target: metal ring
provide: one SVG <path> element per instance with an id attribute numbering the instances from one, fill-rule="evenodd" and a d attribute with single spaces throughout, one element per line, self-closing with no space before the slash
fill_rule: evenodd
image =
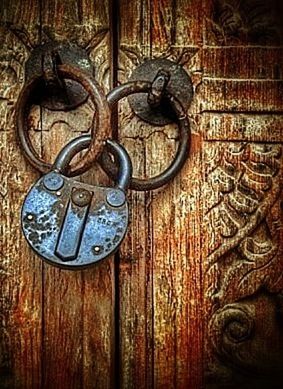
<path id="1" fill-rule="evenodd" d="M 70 166 L 69 175 L 73 176 L 81 174 L 89 169 L 103 149 L 103 143 L 106 138 L 110 137 L 110 110 L 105 96 L 101 88 L 95 80 L 87 74 L 76 68 L 66 64 L 58 65 L 58 74 L 62 77 L 76 81 L 82 85 L 88 93 L 96 108 L 95 120 L 92 125 L 91 131 L 92 139 L 88 149 L 84 156 L 76 163 Z M 26 158 L 36 169 L 43 173 L 48 172 L 53 165 L 45 161 L 41 158 L 35 150 L 29 138 L 26 116 L 27 107 L 33 92 L 38 84 L 43 79 L 43 75 L 36 76 L 26 83 L 20 93 L 17 103 L 15 121 L 19 140 Z M 96 128 L 95 137 L 94 130 Z"/>
<path id="2" fill-rule="evenodd" d="M 134 189 L 139 191 L 154 190 L 166 184 L 176 176 L 183 166 L 188 156 L 190 137 L 190 125 L 185 111 L 180 102 L 172 95 L 166 92 L 165 95 L 170 102 L 176 114 L 178 121 L 180 140 L 178 148 L 175 157 L 167 169 L 158 175 L 147 179 L 141 179 L 133 177 L 130 184 L 130 189 Z M 151 91 L 152 83 L 145 81 L 133 81 L 120 85 L 107 94 L 107 100 L 111 109 L 121 99 L 135 93 L 148 93 Z M 99 162 L 105 171 L 111 178 L 115 179 L 118 169 L 107 153 L 102 153 L 99 157 Z"/>
<path id="3" fill-rule="evenodd" d="M 108 138 L 104 143 L 104 147 L 114 156 L 119 160 L 119 170 L 117 180 L 115 183 L 116 186 L 124 191 L 126 191 L 129 185 L 131 179 L 132 173 L 132 163 L 130 158 L 127 152 L 124 147 L 115 141 Z M 77 153 L 78 153 L 89 146 L 92 140 L 91 134 L 86 134 L 73 139 L 67 144 L 63 148 L 59 153 L 56 158 L 52 166 L 52 170 L 58 171 L 64 175 L 68 175 L 68 167 L 71 161 Z"/>

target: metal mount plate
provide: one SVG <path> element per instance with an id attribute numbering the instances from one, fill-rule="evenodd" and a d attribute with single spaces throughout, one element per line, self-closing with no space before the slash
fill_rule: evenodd
<path id="1" fill-rule="evenodd" d="M 166 87 L 166 90 L 177 98 L 183 106 L 186 111 L 189 107 L 193 96 L 193 85 L 191 79 L 188 74 L 181 65 L 164 58 L 160 59 L 147 60 L 136 68 L 134 70 L 129 80 L 132 81 L 148 81 L 152 82 L 156 76 L 159 70 L 164 70 L 170 74 L 170 79 Z M 137 116 L 148 123 L 155 125 L 162 126 L 173 122 L 175 116 L 170 104 L 166 99 L 162 100 L 160 106 L 154 108 L 148 104 L 148 96 L 146 93 L 134 94 L 128 97 L 129 104 Z"/>
<path id="2" fill-rule="evenodd" d="M 88 56 L 87 52 L 74 44 L 66 42 L 56 42 L 52 41 L 37 47 L 33 50 L 25 65 L 25 77 L 26 83 L 35 76 L 43 76 L 47 72 L 50 74 L 55 73 L 53 78 L 49 80 L 43 77 L 42 82 L 37 89 L 34 99 L 36 103 L 41 105 L 45 108 L 56 111 L 63 110 L 71 110 L 83 104 L 87 99 L 88 95 L 84 88 L 77 82 L 72 80 L 61 80 L 61 84 L 56 82 L 56 62 L 70 65 L 79 69 L 88 74 L 93 75 L 94 71 L 93 65 Z"/>

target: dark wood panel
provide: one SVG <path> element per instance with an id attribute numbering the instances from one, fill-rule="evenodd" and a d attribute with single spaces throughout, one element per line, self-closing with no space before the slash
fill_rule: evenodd
<path id="1" fill-rule="evenodd" d="M 251 0 L 247 1 L 243 0 L 236 1 L 232 0 L 214 0 L 205 2 L 207 10 L 206 27 L 204 31 L 205 41 L 206 45 L 235 46 L 273 46 L 275 47 L 282 46 L 283 39 L 282 19 L 283 11 L 282 2 L 277 0 L 271 0 L 267 2 L 264 0 Z"/>
<path id="2" fill-rule="evenodd" d="M 203 319 L 205 327 L 205 388 L 212 389 L 256 388 L 261 389 L 269 387 L 279 389 L 282 385 L 282 276 L 282 210 L 280 206 L 282 194 L 282 57 L 282 24 L 277 22 L 283 17 L 281 3 L 274 1 L 267 3 L 263 1 L 237 2 L 220 0 L 212 2 L 205 28 L 205 46 L 202 53 L 203 78 L 197 91 L 199 101 L 194 101 L 194 112 L 201 112 L 194 117 L 199 134 L 207 141 L 203 141 L 203 178 L 204 222 L 202 227 L 204 262 L 204 281 L 203 290 L 206 309 Z"/>

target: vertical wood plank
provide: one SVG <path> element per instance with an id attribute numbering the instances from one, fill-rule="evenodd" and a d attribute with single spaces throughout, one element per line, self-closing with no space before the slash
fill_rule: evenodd
<path id="1" fill-rule="evenodd" d="M 115 387 L 116 378 L 114 375 L 115 355 L 115 321 L 114 317 L 115 303 L 114 264 L 114 258 L 112 257 L 96 265 L 92 272 L 85 271 L 83 275 L 84 283 L 84 379 L 84 388 L 91 389 L 94 387 L 111 389 Z M 92 35 L 92 39 L 88 40 L 87 47 L 91 59 L 95 67 L 95 78 L 104 90 L 105 94 L 110 90 L 112 81 L 111 70 L 111 66 L 113 59 L 111 56 L 111 25 L 110 16 L 111 2 L 110 0 L 102 2 L 98 0 L 83 0 L 82 15 L 83 25 L 94 25 L 96 31 Z M 109 180 L 96 164 L 91 170 L 84 175 L 83 180 L 89 183 L 102 185 L 109 184 Z M 92 11 L 92 20 L 89 19 L 89 12 Z"/>
<path id="2" fill-rule="evenodd" d="M 69 388 L 111 388 L 113 384 L 113 377 L 111 373 L 113 361 L 113 280 L 113 261 L 110 259 L 90 269 L 74 272 L 57 269 L 44 264 L 44 387 Z M 108 2 L 102 2 L 85 0 L 75 1 L 63 1 L 51 0 L 43 2 L 42 17 L 43 39 L 69 40 L 85 48 L 88 52 L 94 64 L 95 79 L 107 90 L 109 86 L 109 27 Z M 67 113 L 42 110 L 42 122 L 43 156 L 48 160 L 52 160 L 62 147 L 71 139 L 90 129 L 95 108 L 87 101 L 84 105 L 73 111 Z M 92 184 L 99 180 L 97 170 L 93 169 L 84 175 L 84 180 Z"/>
<path id="3" fill-rule="evenodd" d="M 1 1 L 0 10 L 0 72 L 1 76 L 0 91 L 0 153 L 1 157 L 0 188 L 0 213 L 1 217 L 0 234 L 0 388 L 40 388 L 41 384 L 42 302 L 42 296 L 41 263 L 29 249 L 22 234 L 20 223 L 20 211 L 22 203 L 29 187 L 38 175 L 25 161 L 16 139 L 14 123 L 14 107 L 24 79 L 24 63 L 28 56 L 31 47 L 38 43 L 39 10 L 38 3 L 32 0 L 23 2 L 13 1 Z M 31 126 L 35 126 L 39 116 L 35 114 L 30 120 Z"/>
<path id="4" fill-rule="evenodd" d="M 131 191 L 129 195 L 131 211 L 130 225 L 124 242 L 121 249 L 119 274 L 120 294 L 120 317 L 119 321 L 120 331 L 120 380 L 121 388 L 153 388 L 153 339 L 152 272 L 152 244 L 148 228 L 151 215 L 147 203 L 150 199 L 150 195 Z M 132 2 L 120 1 L 120 18 L 119 69 L 119 82 L 126 81 L 131 71 L 146 57 L 150 56 L 150 1 Z M 119 113 L 119 138 L 130 153 L 133 162 L 134 174 L 138 176 L 145 174 L 145 145 L 143 129 L 147 129 L 145 125 L 132 116 L 126 99 L 120 104 Z"/>
<path id="5" fill-rule="evenodd" d="M 154 384 L 156 388 L 194 388 L 202 386 L 202 342 L 203 338 L 201 314 L 202 310 L 202 260 L 200 235 L 201 217 L 201 194 L 199 177 L 201 170 L 201 143 L 198 136 L 193 136 L 190 152 L 190 156 L 184 169 L 172 183 L 160 193 L 156 195 L 156 200 L 152 204 L 153 268 L 154 312 L 154 363 L 155 379 Z M 158 20 L 154 23 L 156 31 L 162 31 L 165 27 L 171 30 L 163 44 L 167 46 L 165 53 L 168 57 L 174 59 L 174 55 L 178 45 L 192 53 L 197 52 L 202 44 L 202 31 L 204 16 L 202 12 L 202 2 L 167 1 L 168 13 L 167 20 Z M 157 157 L 166 167 L 174 154 L 177 139 L 167 134 L 166 145 L 171 141 L 171 146 L 164 147 L 164 142 L 158 133 L 152 137 L 150 146 L 151 154 L 147 153 L 147 167 L 150 175 L 155 174 L 162 169 L 156 162 Z M 159 56 L 164 51 L 160 48 L 158 36 L 152 36 L 153 56 Z M 162 15 L 161 3 L 153 2 L 154 14 Z M 193 69 L 189 62 L 183 64 L 191 76 Z M 156 168 L 152 169 L 155 163 Z"/>
<path id="6" fill-rule="evenodd" d="M 132 193 L 132 222 L 127 240 L 122 249 L 121 257 L 120 276 L 121 386 L 125 388 L 199 388 L 202 382 L 201 267 L 199 223 L 200 213 L 200 203 L 197 177 L 201 172 L 201 156 L 199 139 L 196 135 L 193 139 L 190 159 L 179 177 L 166 187 L 153 193 Z M 120 5 L 121 29 L 119 63 L 121 70 L 120 81 L 127 79 L 133 69 L 147 58 L 165 56 L 171 59 L 181 56 L 185 48 L 193 54 L 195 46 L 201 44 L 202 34 L 202 27 L 199 21 L 202 16 L 201 2 L 165 1 L 160 2 L 134 2 L 130 5 L 122 0 Z M 155 176 L 169 164 L 176 150 L 177 140 L 176 126 L 172 125 L 157 129 L 135 118 L 126 103 L 121 105 L 121 115 L 119 137 L 130 152 L 133 160 L 136 176 Z M 184 32 L 188 25 L 192 27 L 188 36 Z"/>

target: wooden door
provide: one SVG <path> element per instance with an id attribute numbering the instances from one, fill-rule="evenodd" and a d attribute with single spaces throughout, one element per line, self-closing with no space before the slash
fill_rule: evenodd
<path id="1" fill-rule="evenodd" d="M 283 60 L 282 5 L 279 1 L 249 0 L 104 0 L 2 0 L 0 34 L 0 118 L 1 158 L 0 193 L 1 215 L 0 310 L 0 388 L 45 388 L 202 389 L 234 388 L 279 389 L 283 387 L 283 285 L 282 220 Z M 15 136 L 14 107 L 24 80 L 24 65 L 33 47 L 53 39 L 71 41 L 87 49 L 95 68 L 95 77 L 107 92 L 118 83 L 126 81 L 134 68 L 148 58 L 164 57 L 180 63 L 192 77 L 195 96 L 188 112 L 191 124 L 192 142 L 188 160 L 180 175 L 164 188 L 153 192 L 130 192 L 131 222 L 128 233 L 119 253 L 88 270 L 69 272 L 45 264 L 28 248 L 20 228 L 20 208 L 27 190 L 39 175 L 24 159 Z M 113 127 L 113 136 L 124 144 L 132 157 L 135 175 L 151 176 L 161 171 L 172 160 L 178 140 L 176 126 L 155 127 L 144 123 L 131 112 L 126 100 L 120 104 Z M 75 111 L 56 113 L 34 106 L 29 117 L 30 132 L 34 145 L 44 158 L 50 161 L 67 141 L 90 129 L 93 106 L 88 102 Z M 89 182 L 105 182 L 105 176 L 95 167 L 82 177 Z"/>

